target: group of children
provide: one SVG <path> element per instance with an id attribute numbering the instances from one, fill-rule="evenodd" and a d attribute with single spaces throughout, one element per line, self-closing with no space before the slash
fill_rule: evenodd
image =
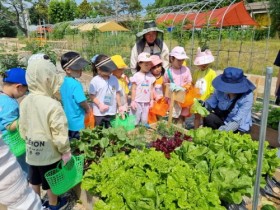
<path id="1" fill-rule="evenodd" d="M 89 96 L 92 103 L 88 102 L 81 83 L 77 79 L 81 77 L 83 69 L 90 63 L 75 52 L 67 52 L 61 56 L 61 65 L 65 73 L 65 77 L 57 74 L 55 65 L 43 54 L 33 56 L 29 59 L 27 70 L 20 68 L 13 68 L 6 71 L 3 75 L 3 87 L 0 93 L 0 128 L 2 133 L 19 129 L 21 135 L 26 141 L 26 162 L 22 161 L 21 165 L 28 175 L 28 180 L 35 192 L 40 196 L 40 187 L 47 191 L 48 201 L 45 205 L 50 210 L 64 209 L 67 203 L 66 199 L 57 196 L 53 194 L 44 176 L 46 172 L 56 167 L 60 159 L 66 164 L 71 158 L 70 139 L 80 139 L 79 131 L 85 128 L 84 120 L 86 116 L 94 114 L 95 126 L 102 126 L 106 128 L 111 126 L 110 122 L 119 114 L 124 117 L 124 113 L 134 114 L 136 118 L 136 124 L 144 124 L 148 123 L 149 110 L 160 101 L 169 103 L 164 94 L 165 83 L 174 83 L 178 86 L 184 87 L 187 92 L 191 86 L 199 88 L 202 100 L 207 99 L 213 91 L 212 82 L 216 74 L 208 65 L 213 62 L 214 58 L 209 50 L 201 52 L 200 48 L 193 63 L 199 68 L 192 75 L 189 68 L 183 64 L 188 57 L 183 47 L 176 46 L 170 53 L 170 66 L 167 70 L 162 67 L 163 62 L 159 56 L 149 54 L 145 52 L 139 54 L 137 61 L 137 72 L 129 78 L 123 73 L 127 66 L 120 55 L 115 55 L 111 57 L 102 54 L 96 55 L 91 59 L 92 70 L 94 75 L 89 86 Z M 185 118 L 190 116 L 189 107 L 181 107 L 177 102 L 175 108 L 179 110 L 177 118 L 178 123 L 184 123 Z M 200 116 L 195 117 L 195 128 L 200 125 Z M 27 94 L 19 105 L 17 99 L 25 95 Z M 132 98 L 128 97 L 130 90 Z M 25 160 L 25 156 L 18 158 Z M 131 90 L 128 87 L 131 83 Z"/>

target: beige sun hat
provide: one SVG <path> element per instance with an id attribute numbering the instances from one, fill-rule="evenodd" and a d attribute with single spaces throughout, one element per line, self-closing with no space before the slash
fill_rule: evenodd
<path id="1" fill-rule="evenodd" d="M 214 57 L 209 49 L 206 49 L 206 50 L 202 52 L 200 47 L 198 47 L 196 56 L 194 61 L 194 65 L 200 65 L 209 64 L 213 62 L 214 62 L 215 58 Z"/>

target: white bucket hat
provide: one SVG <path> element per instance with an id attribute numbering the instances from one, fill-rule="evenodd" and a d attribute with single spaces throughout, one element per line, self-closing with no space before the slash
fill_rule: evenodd
<path id="1" fill-rule="evenodd" d="M 213 62 L 214 62 L 215 58 L 214 57 L 209 49 L 206 49 L 206 50 L 202 52 L 200 46 L 197 51 L 197 54 L 194 61 L 194 65 L 200 65 L 209 64 Z"/>
<path id="2" fill-rule="evenodd" d="M 151 56 L 150 54 L 146 52 L 143 52 L 139 54 L 137 60 L 139 62 L 151 62 L 152 61 Z"/>
<path id="3" fill-rule="evenodd" d="M 187 56 L 185 51 L 183 47 L 177 46 L 175 47 L 174 47 L 170 53 L 170 56 L 174 56 L 175 58 L 180 60 L 185 59 L 189 59 L 189 57 Z"/>

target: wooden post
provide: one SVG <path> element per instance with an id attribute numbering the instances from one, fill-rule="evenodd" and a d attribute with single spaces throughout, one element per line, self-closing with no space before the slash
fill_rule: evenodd
<path id="1" fill-rule="evenodd" d="M 170 90 L 170 84 L 168 83 L 166 84 L 165 85 L 165 97 L 170 98 L 169 116 L 168 119 L 168 126 L 170 126 L 172 122 L 172 118 L 174 105 L 175 101 L 180 102 L 184 102 L 186 93 L 185 91 L 174 91 L 174 92 Z"/>
<path id="2" fill-rule="evenodd" d="M 168 126 L 170 126 L 172 122 L 172 118 L 174 105 L 175 93 L 176 92 L 172 92 L 170 102 L 169 113 L 168 122 Z"/>

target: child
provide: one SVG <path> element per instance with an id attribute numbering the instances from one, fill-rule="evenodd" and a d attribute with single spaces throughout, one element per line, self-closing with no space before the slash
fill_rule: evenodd
<path id="1" fill-rule="evenodd" d="M 0 131 L 4 134 L 8 131 L 16 131 L 19 117 L 19 105 L 17 99 L 21 97 L 27 93 L 28 89 L 25 77 L 26 71 L 21 68 L 12 68 L 3 73 L 3 87 L 0 93 Z M 28 171 L 28 166 L 25 159 L 25 154 L 24 154 L 16 158 L 21 166 L 27 177 Z"/>
<path id="2" fill-rule="evenodd" d="M 124 61 L 120 55 L 115 55 L 111 57 L 112 61 L 114 62 L 117 67 L 118 68 L 111 73 L 116 77 L 117 77 L 119 84 L 122 89 L 121 93 L 120 91 L 120 96 L 121 106 L 122 106 L 124 110 L 121 111 L 126 112 L 127 112 L 128 106 L 128 95 L 129 91 L 128 84 L 129 82 L 127 77 L 124 73 L 124 70 L 128 68 Z"/>
<path id="3" fill-rule="evenodd" d="M 165 70 L 162 65 L 162 61 L 158 55 L 152 55 L 151 57 L 152 61 L 152 65 L 151 72 L 156 79 L 155 83 L 154 84 L 154 88 L 153 93 L 155 102 L 153 107 L 149 110 L 149 118 L 158 120 L 160 119 L 160 116 L 165 116 L 167 111 L 168 111 L 168 104 L 166 98 L 164 97 L 163 84 L 163 77 Z M 156 118 L 151 115 L 155 114 L 156 116 Z M 150 119 L 148 120 L 151 121 Z"/>
<path id="4" fill-rule="evenodd" d="M 194 71 L 193 76 L 193 83 L 196 88 L 199 88 L 201 96 L 200 99 L 204 101 L 209 98 L 212 93 L 213 95 L 214 89 L 213 85 L 212 87 L 212 82 L 216 76 L 216 72 L 208 66 L 213 62 L 214 62 L 214 57 L 209 49 L 206 49 L 206 50 L 202 52 L 200 47 L 199 49 L 198 47 L 197 54 L 194 61 L 194 65 L 198 67 L 198 70 Z M 201 124 L 201 117 L 199 114 L 195 114 L 194 124 L 194 128 L 198 128 Z"/>
<path id="5" fill-rule="evenodd" d="M 182 65 L 185 59 L 189 59 L 183 47 L 177 46 L 172 49 L 172 50 L 170 54 L 170 68 L 165 72 L 164 77 L 164 82 L 167 83 L 174 83 L 178 86 L 186 88 L 187 91 L 190 86 L 191 86 L 192 78 L 190 71 L 188 67 Z M 173 117 L 176 118 L 176 124 L 183 126 L 185 121 L 185 118 L 189 116 L 189 107 L 180 108 L 182 107 L 176 102 L 174 104 L 175 113 L 173 109 Z"/>
<path id="6" fill-rule="evenodd" d="M 15 157 L 9 151 L 8 147 L 2 140 L 0 135 L 0 168 L 1 173 L 0 186 L 0 209 L 3 209 L 1 203 L 8 207 L 8 209 L 18 210 L 22 209 L 26 209 L 43 210 L 41 201 L 39 197 L 28 184 L 27 181 L 26 176 L 24 176 L 22 169 L 16 161 Z"/>
<path id="7" fill-rule="evenodd" d="M 91 60 L 92 62 L 93 72 L 97 72 L 97 75 L 91 80 L 89 90 L 90 97 L 93 103 L 93 110 L 95 117 L 95 126 L 103 126 L 106 128 L 111 127 L 110 121 L 114 119 L 117 111 L 117 105 L 119 108 L 119 113 L 122 114 L 124 109 L 121 105 L 120 98 L 121 87 L 119 85 L 117 78 L 113 75 L 111 75 L 113 71 L 117 69 L 117 67 L 110 57 L 101 54 L 94 56 Z"/>
<path id="8" fill-rule="evenodd" d="M 44 176 L 46 172 L 57 167 L 58 162 L 62 159 L 65 165 L 71 158 L 70 146 L 68 138 L 68 131 L 67 120 L 63 109 L 60 103 L 52 97 L 58 92 L 63 81 L 62 77 L 55 73 L 56 66 L 48 60 L 41 59 L 30 62 L 27 68 L 26 79 L 30 92 L 23 100 L 20 105 L 20 112 L 19 127 L 21 135 L 26 139 L 26 160 L 29 165 L 29 181 L 34 191 L 40 196 L 40 187 L 42 183 L 42 189 L 47 191 L 48 199 L 48 210 L 54 210 L 66 208 L 67 202 L 65 198 L 59 198 L 53 194 Z"/>
<path id="9" fill-rule="evenodd" d="M 156 79 L 155 83 L 154 84 L 154 99 L 157 101 L 163 98 L 163 76 L 165 72 L 165 70 L 162 65 L 162 61 L 159 56 L 155 55 L 152 55 L 151 58 L 152 65 L 151 68 L 151 72 Z"/>
<path id="10" fill-rule="evenodd" d="M 60 88 L 61 99 L 63 106 L 64 111 L 65 111 L 67 118 L 69 130 L 68 132 L 70 140 L 75 138 L 76 139 L 80 139 L 79 131 L 85 128 L 84 119 L 85 119 L 85 115 L 90 114 L 90 108 L 87 101 L 81 82 L 75 78 L 80 78 L 82 74 L 82 69 L 90 63 L 81 57 L 78 53 L 74 52 L 68 52 L 63 54 L 61 58 L 61 65 L 66 73 L 62 86 Z"/>
<path id="11" fill-rule="evenodd" d="M 148 120 L 148 118 L 149 108 L 153 106 L 154 99 L 153 98 L 153 90 L 154 86 L 153 85 L 156 79 L 155 78 L 151 73 L 150 71 L 152 63 L 151 62 L 151 58 L 149 53 L 143 52 L 138 55 L 138 57 L 137 62 L 138 60 L 137 67 L 136 66 L 137 71 L 131 78 L 130 76 L 130 81 L 132 84 L 131 103 L 132 113 L 136 115 L 136 125 L 141 123 L 142 124 L 147 124 Z"/>

